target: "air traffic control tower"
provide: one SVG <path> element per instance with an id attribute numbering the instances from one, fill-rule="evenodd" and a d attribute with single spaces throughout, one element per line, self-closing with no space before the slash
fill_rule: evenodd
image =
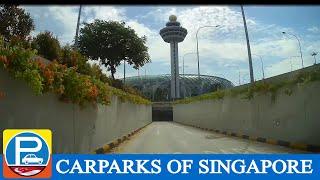
<path id="1" fill-rule="evenodd" d="M 178 43 L 183 41 L 185 38 L 187 34 L 187 30 L 185 28 L 181 27 L 179 21 L 178 23 L 177 18 L 174 14 L 169 17 L 169 22 L 166 23 L 166 27 L 160 30 L 160 34 L 164 41 L 168 43 L 170 43 L 171 61 L 171 99 L 176 99 L 180 98 L 180 93 L 179 74 L 179 68 Z"/>

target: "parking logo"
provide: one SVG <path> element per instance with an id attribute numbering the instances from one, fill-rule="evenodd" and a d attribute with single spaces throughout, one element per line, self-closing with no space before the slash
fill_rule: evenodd
<path id="1" fill-rule="evenodd" d="M 50 130 L 46 129 L 8 129 L 3 132 L 3 174 L 5 178 L 51 178 L 51 170 L 52 162 L 51 158 L 52 134 Z"/>

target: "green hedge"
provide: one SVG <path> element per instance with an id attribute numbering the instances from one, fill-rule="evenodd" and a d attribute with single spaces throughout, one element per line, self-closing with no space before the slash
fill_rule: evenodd
<path id="1" fill-rule="evenodd" d="M 301 71 L 296 74 L 292 79 L 288 80 L 283 80 L 279 82 L 275 83 L 270 83 L 263 80 L 255 83 L 254 85 L 250 85 L 246 87 L 238 88 L 234 88 L 223 90 L 219 90 L 214 92 L 208 93 L 201 95 L 183 99 L 173 102 L 176 104 L 186 104 L 198 101 L 209 100 L 215 100 L 222 99 L 227 96 L 231 96 L 233 97 L 238 96 L 242 96 L 243 99 L 249 99 L 254 98 L 254 94 L 270 94 L 273 101 L 275 100 L 278 93 L 281 88 L 283 88 L 285 94 L 290 95 L 292 94 L 292 87 L 299 85 L 303 85 L 311 82 L 320 80 L 320 65 L 316 65 L 314 69 L 309 71 Z"/>

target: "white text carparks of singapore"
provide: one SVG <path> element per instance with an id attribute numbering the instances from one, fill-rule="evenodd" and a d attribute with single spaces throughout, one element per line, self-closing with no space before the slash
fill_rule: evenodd
<path id="1" fill-rule="evenodd" d="M 261 159 L 257 160 L 253 159 L 222 159 L 201 159 L 197 160 L 191 159 L 177 159 L 173 158 L 162 161 L 161 159 L 85 159 L 78 160 L 78 159 L 69 160 L 71 159 L 61 159 L 56 162 L 55 167 L 57 172 L 61 174 L 159 174 L 163 173 L 178 174 L 187 174 L 191 173 L 202 174 L 266 174 L 270 173 L 281 174 L 312 174 L 313 170 L 312 164 L 312 160 L 308 159 L 294 160 L 296 159 L 276 159 L 272 160 L 268 159 Z"/>

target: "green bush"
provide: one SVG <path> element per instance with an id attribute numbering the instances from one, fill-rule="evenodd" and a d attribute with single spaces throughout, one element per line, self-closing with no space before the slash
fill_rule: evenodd
<path id="1" fill-rule="evenodd" d="M 60 44 L 56 37 L 53 37 L 53 34 L 50 32 L 47 31 L 40 33 L 33 39 L 32 44 L 32 48 L 36 49 L 40 55 L 49 60 L 55 60 L 59 58 L 60 50 Z"/>
<path id="2" fill-rule="evenodd" d="M 31 87 L 36 94 L 37 95 L 38 95 L 42 94 L 43 88 L 43 78 L 40 73 L 39 68 L 35 62 L 33 61 L 28 61 L 28 62 L 25 67 L 24 70 L 20 71 L 16 71 L 14 72 L 15 78 L 23 80 Z"/>
<path id="3" fill-rule="evenodd" d="M 10 73 L 12 73 L 15 78 L 26 81 L 28 85 L 32 88 L 37 95 L 41 94 L 43 89 L 43 79 L 41 75 L 40 76 L 40 70 L 35 61 L 32 61 L 31 58 L 35 56 L 36 52 L 32 50 L 28 49 L 25 49 L 19 46 L 12 46 L 14 47 L 7 46 L 6 48 L 3 42 L 1 42 L 0 47 L 0 54 L 1 58 L 0 67 L 2 67 L 8 69 Z M 20 43 L 14 43 L 18 45 Z"/>
<path id="4" fill-rule="evenodd" d="M 88 60 L 85 56 L 84 56 L 78 51 L 74 49 L 70 46 L 66 44 L 61 50 L 58 62 L 67 66 L 68 67 L 75 67 L 77 72 L 81 73 L 82 74 L 91 76 L 100 80 L 105 83 L 107 83 L 111 85 L 111 79 L 106 76 L 102 71 L 100 67 L 96 64 L 89 65 Z"/>

